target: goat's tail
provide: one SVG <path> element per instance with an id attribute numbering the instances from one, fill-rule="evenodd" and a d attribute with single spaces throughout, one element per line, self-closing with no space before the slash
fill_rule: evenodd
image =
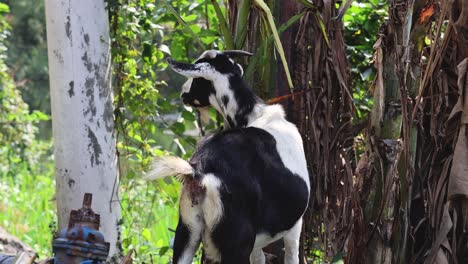
<path id="1" fill-rule="evenodd" d="M 194 174 L 193 169 L 188 162 L 178 157 L 168 156 L 163 157 L 158 157 L 154 162 L 150 171 L 148 171 L 144 177 L 147 180 L 154 180 L 162 178 L 169 176 L 174 176 L 179 177 L 180 180 L 187 176 L 193 176 Z"/>

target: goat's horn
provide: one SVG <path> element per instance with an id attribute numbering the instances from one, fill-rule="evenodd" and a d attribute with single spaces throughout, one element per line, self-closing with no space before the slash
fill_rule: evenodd
<path id="1" fill-rule="evenodd" d="M 244 56 L 251 56 L 255 55 L 251 53 L 246 51 L 240 50 L 225 50 L 227 51 L 223 51 L 223 55 L 224 54 L 231 57 Z"/>

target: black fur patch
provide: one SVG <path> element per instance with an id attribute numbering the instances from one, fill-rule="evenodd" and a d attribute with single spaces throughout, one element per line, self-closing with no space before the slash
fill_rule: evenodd
<path id="1" fill-rule="evenodd" d="M 238 108 L 234 118 L 235 118 L 236 127 L 245 127 L 248 121 L 248 117 L 253 110 L 255 105 L 262 102 L 262 100 L 256 96 L 240 76 L 234 75 L 229 78 L 230 89 L 233 91 L 235 101 L 237 102 Z"/>
<path id="2" fill-rule="evenodd" d="M 227 116 L 226 120 L 230 128 L 235 128 L 236 126 L 235 122 L 233 120 L 230 116 Z"/>
<path id="3" fill-rule="evenodd" d="M 226 108 L 229 102 L 229 97 L 225 95 L 222 96 L 222 101 L 225 107 L 226 105 Z"/>
<path id="4" fill-rule="evenodd" d="M 209 97 L 210 95 L 215 94 L 215 90 L 211 81 L 207 80 L 203 78 L 194 78 L 191 85 L 190 89 L 188 93 L 182 93 L 181 96 L 184 104 L 196 107 L 203 107 L 210 106 Z M 198 103 L 195 102 L 198 101 Z"/>
<path id="5" fill-rule="evenodd" d="M 174 254 L 173 259 L 174 263 L 177 263 L 187 246 L 188 246 L 190 238 L 190 231 L 186 225 L 183 222 L 180 216 L 179 215 L 179 220 L 178 225 L 176 229 L 176 233 L 177 239 L 174 240 L 173 251 L 174 249 Z"/>

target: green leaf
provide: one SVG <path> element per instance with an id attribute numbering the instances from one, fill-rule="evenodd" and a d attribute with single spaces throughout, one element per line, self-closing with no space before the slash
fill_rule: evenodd
<path id="1" fill-rule="evenodd" d="M 10 11 L 9 6 L 5 4 L 1 3 L 0 4 L 0 13 L 9 13 Z"/>
<path id="2" fill-rule="evenodd" d="M 173 124 L 172 123 L 171 129 L 174 133 L 178 135 L 182 135 L 185 131 L 185 127 L 184 124 L 178 122 Z"/>
<path id="3" fill-rule="evenodd" d="M 202 41 L 199 38 L 192 30 L 190 26 L 184 21 L 177 11 L 173 8 L 171 4 L 169 4 L 166 0 L 162 0 L 162 1 L 165 5 L 167 9 L 171 14 L 175 16 L 178 21 L 183 25 L 186 30 L 192 37 L 202 50 L 206 50 L 206 48 Z"/>
<path id="4" fill-rule="evenodd" d="M 169 249 L 169 247 L 165 246 L 166 247 L 161 247 L 158 254 L 160 255 L 158 256 L 164 256 Z"/>
<path id="5" fill-rule="evenodd" d="M 279 37 L 278 31 L 275 24 L 271 11 L 266 3 L 262 0 L 255 0 L 255 3 L 263 10 L 267 17 L 268 22 L 275 40 L 276 47 L 282 61 L 283 66 L 285 71 L 289 87 L 293 91 L 294 87 L 289 69 L 288 63 L 285 57 L 285 55 L 283 47 L 281 41 Z"/>
<path id="6" fill-rule="evenodd" d="M 258 53 L 254 55 L 254 56 L 250 61 L 250 62 L 245 72 L 245 76 L 247 80 L 252 80 L 254 72 L 255 72 L 256 66 L 259 60 L 259 58 L 263 55 L 260 53 Z M 297 22 L 305 14 L 305 11 L 304 11 L 292 17 L 278 28 L 278 33 L 281 34 Z M 273 36 L 268 36 L 267 40 L 263 41 L 258 50 L 262 50 L 266 48 L 268 44 L 274 40 Z"/>
<path id="7" fill-rule="evenodd" d="M 147 42 L 143 42 L 143 47 L 142 56 L 145 60 L 150 61 L 151 61 L 151 59 L 153 52 L 155 48 L 154 47 L 151 43 Z"/>
<path id="8" fill-rule="evenodd" d="M 191 122 L 195 121 L 195 117 L 193 113 L 185 110 L 181 113 L 183 114 L 181 115 L 184 119 L 185 120 Z"/>
<path id="9" fill-rule="evenodd" d="M 235 43 L 235 48 L 238 49 L 242 49 L 244 45 L 247 35 L 248 30 L 247 27 L 251 4 L 251 0 L 242 0 L 241 4 L 240 5 L 238 17 L 236 26 Z"/>
<path id="10" fill-rule="evenodd" d="M 219 21 L 220 28 L 223 35 L 227 50 L 228 49 L 234 49 L 234 42 L 232 37 L 231 32 L 228 27 L 228 25 L 223 15 L 220 7 L 216 0 L 211 0 L 212 3 L 214 7 L 217 17 Z"/>
<path id="11" fill-rule="evenodd" d="M 316 7 L 315 5 L 307 0 L 296 0 L 301 3 L 306 7 L 315 9 Z"/>
<path id="12" fill-rule="evenodd" d="M 316 18 L 318 22 L 323 36 L 328 47 L 329 48 L 331 48 L 328 37 L 326 28 L 324 23 L 318 10 L 316 10 L 315 15 Z"/>
<path id="13" fill-rule="evenodd" d="M 33 118 L 33 120 L 38 122 L 41 121 L 46 121 L 50 120 L 50 117 L 44 113 L 40 111 L 34 110 L 32 114 L 31 115 Z"/>
<path id="14" fill-rule="evenodd" d="M 144 228 L 142 232 L 142 237 L 147 241 L 151 241 L 151 233 L 149 229 L 145 228 Z"/>

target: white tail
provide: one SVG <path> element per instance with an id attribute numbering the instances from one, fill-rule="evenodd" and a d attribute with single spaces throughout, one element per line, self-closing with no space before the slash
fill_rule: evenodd
<path id="1" fill-rule="evenodd" d="M 159 157 L 153 162 L 151 170 L 143 177 L 147 180 L 154 180 L 162 178 L 169 176 L 180 176 L 193 175 L 193 169 L 188 162 L 178 157 L 168 156 L 163 157 Z"/>

